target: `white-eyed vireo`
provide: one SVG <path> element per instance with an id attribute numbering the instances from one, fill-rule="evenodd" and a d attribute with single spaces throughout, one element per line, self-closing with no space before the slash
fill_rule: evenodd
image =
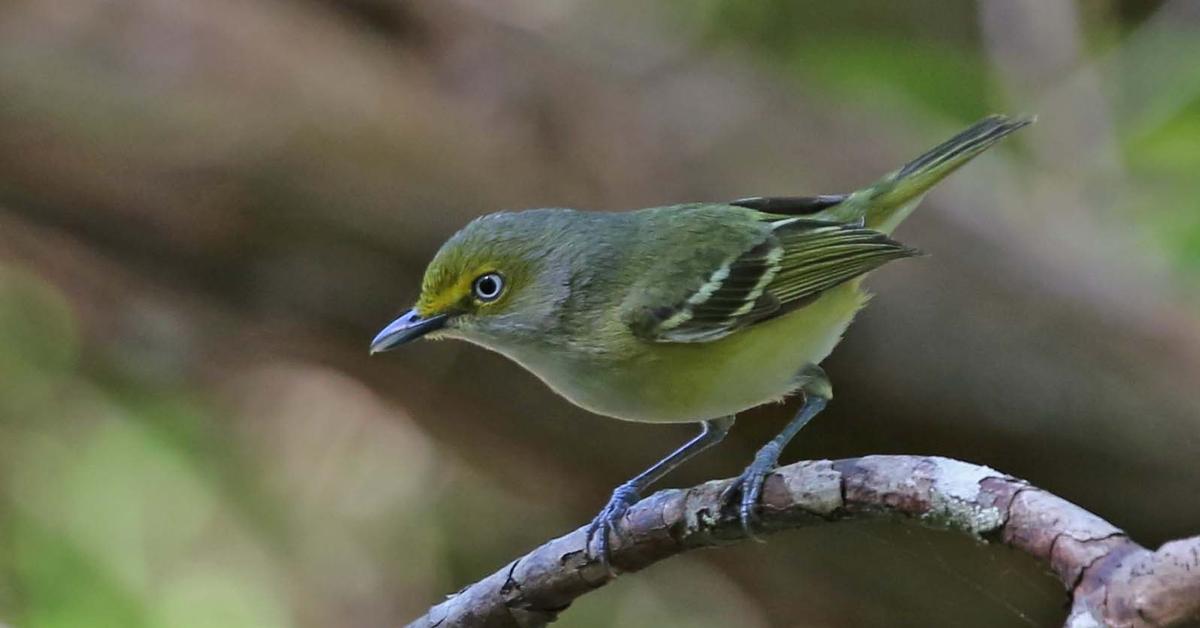
<path id="1" fill-rule="evenodd" d="M 887 235 L 917 206 L 923 194 L 941 179 L 1032 119 L 990 116 L 863 190 L 846 195 L 786 198 L 751 198 L 725 203 L 693 203 L 621 213 L 590 213 L 561 208 L 495 213 L 473 221 L 446 242 L 427 268 L 417 305 L 381 331 L 371 344 L 371 352 L 386 351 L 418 337 L 463 339 L 496 351 L 526 367 L 569 401 L 598 414 L 641 422 L 700 422 L 700 434 L 618 489 L 590 525 L 589 546 L 606 565 L 610 529 L 648 486 L 687 459 L 723 439 L 738 412 L 802 391 L 805 403 L 783 431 L 759 451 L 732 490 L 744 528 L 750 533 L 762 484 L 787 442 L 831 399 L 831 385 L 820 367 L 868 296 L 859 286 L 864 275 L 888 261 L 917 254 Z"/>

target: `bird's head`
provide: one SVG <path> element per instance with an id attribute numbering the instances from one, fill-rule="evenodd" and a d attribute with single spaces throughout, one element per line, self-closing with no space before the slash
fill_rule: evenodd
<path id="1" fill-rule="evenodd" d="M 371 353 L 390 350 L 418 338 L 460 337 L 496 349 L 542 330 L 569 289 L 562 272 L 568 270 L 550 262 L 561 243 L 562 220 L 552 220 L 553 215 L 540 215 L 550 209 L 524 212 L 491 214 L 473 221 L 444 244 L 426 269 L 419 298 L 414 306 L 382 330 L 371 343 Z"/>

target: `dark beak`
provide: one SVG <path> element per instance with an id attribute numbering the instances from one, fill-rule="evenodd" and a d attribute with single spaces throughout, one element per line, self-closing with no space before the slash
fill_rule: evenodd
<path id="1" fill-rule="evenodd" d="M 371 354 L 387 351 L 420 337 L 430 332 L 443 328 L 448 320 L 448 315 L 440 314 L 426 318 L 421 318 L 414 310 L 410 310 L 384 328 L 372 341 L 370 347 Z"/>

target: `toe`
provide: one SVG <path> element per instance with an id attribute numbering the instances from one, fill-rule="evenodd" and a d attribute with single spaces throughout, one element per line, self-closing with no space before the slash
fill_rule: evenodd
<path id="1" fill-rule="evenodd" d="M 738 478 L 723 489 L 719 498 L 721 506 L 736 504 L 741 493 L 743 480 Z"/>
<path id="2" fill-rule="evenodd" d="M 610 525 L 604 517 L 605 513 L 603 511 L 589 526 L 586 538 L 586 553 L 589 558 L 597 561 L 607 569 L 609 569 L 609 537 Z"/>
<path id="3" fill-rule="evenodd" d="M 620 486 L 613 494 L 609 502 L 592 521 L 588 528 L 586 539 L 586 545 L 588 557 L 599 562 L 611 572 L 610 561 L 610 532 L 616 532 L 616 524 L 624 515 L 631 505 L 638 500 L 638 493 L 629 486 Z M 591 549 L 595 546 L 595 552 Z"/>
<path id="4" fill-rule="evenodd" d="M 761 495 L 764 478 L 762 474 L 755 473 L 744 479 L 742 486 L 742 498 L 739 505 L 739 515 L 742 528 L 747 537 L 757 541 L 763 540 L 754 532 L 759 522 L 759 517 L 756 509 Z"/>

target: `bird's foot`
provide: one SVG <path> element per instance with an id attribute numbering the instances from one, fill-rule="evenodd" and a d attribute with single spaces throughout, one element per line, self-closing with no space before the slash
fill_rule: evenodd
<path id="1" fill-rule="evenodd" d="M 760 520 L 757 509 L 762 492 L 766 476 L 776 467 L 781 448 L 774 443 L 769 443 L 758 451 L 752 463 L 722 492 L 721 503 L 736 507 L 742 529 L 747 537 L 759 542 L 764 542 L 754 531 Z"/>
<path id="2" fill-rule="evenodd" d="M 603 567 L 611 573 L 609 533 L 616 532 L 616 524 L 624 515 L 629 508 L 640 500 L 640 494 L 632 484 L 627 483 L 619 486 L 614 490 L 608 503 L 596 516 L 588 526 L 586 540 L 587 553 L 589 557 L 600 562 Z M 595 551 L 593 551 L 593 541 L 595 541 Z"/>

